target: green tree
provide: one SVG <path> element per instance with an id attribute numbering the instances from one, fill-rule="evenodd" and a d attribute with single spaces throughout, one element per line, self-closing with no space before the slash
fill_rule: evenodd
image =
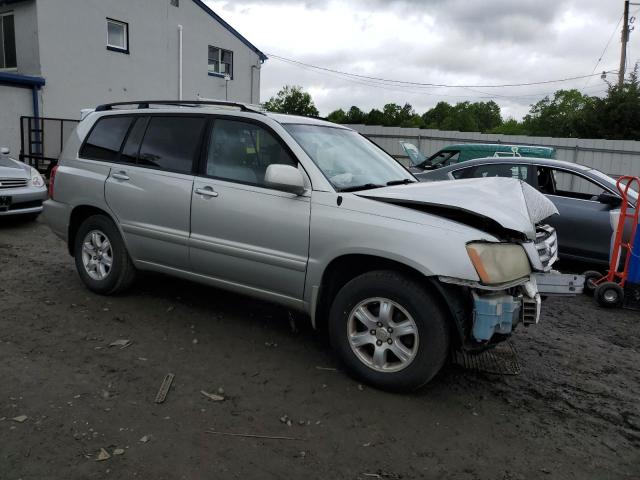
<path id="1" fill-rule="evenodd" d="M 424 113 L 422 116 L 423 123 L 425 124 L 426 128 L 435 129 L 439 129 L 444 121 L 453 111 L 453 107 L 447 102 L 441 101 L 436 104 L 436 106 Z"/>
<path id="2" fill-rule="evenodd" d="M 326 117 L 328 121 L 340 124 L 344 124 L 349 122 L 345 121 L 347 120 L 347 115 L 343 109 L 339 109 L 332 112 Z"/>
<path id="3" fill-rule="evenodd" d="M 370 125 L 383 125 L 384 123 L 385 117 L 382 111 L 376 109 L 372 109 L 366 116 L 365 120 L 365 124 Z"/>
<path id="4" fill-rule="evenodd" d="M 487 132 L 501 125 L 503 122 L 499 105 L 493 101 L 486 102 L 476 102 L 468 105 L 468 108 L 477 122 L 478 127 L 481 132 Z"/>
<path id="5" fill-rule="evenodd" d="M 291 86 L 287 85 L 280 90 L 276 95 L 264 103 L 264 108 L 269 111 L 274 112 L 317 117 L 319 113 L 313 102 L 311 95 L 299 86 Z"/>
<path id="6" fill-rule="evenodd" d="M 346 119 L 346 123 L 351 124 L 361 124 L 365 123 L 366 119 L 366 114 L 362 110 L 355 106 L 351 106 L 347 114 Z"/>
<path id="7" fill-rule="evenodd" d="M 513 118 L 509 118 L 500 125 L 493 128 L 488 132 L 491 133 L 497 134 L 516 135 L 529 135 L 529 133 L 526 129 L 522 123 Z"/>
<path id="8" fill-rule="evenodd" d="M 640 140 L 640 87 L 638 75 L 638 64 L 621 87 L 617 85 L 610 85 L 606 97 L 602 98 L 592 98 L 592 102 L 585 109 L 581 133 L 583 137 L 613 139 Z"/>
<path id="9" fill-rule="evenodd" d="M 548 96 L 531 106 L 529 113 L 523 118 L 523 125 L 531 135 L 542 136 L 571 137 L 579 137 L 585 130 L 585 112 L 592 107 L 593 98 L 585 95 L 576 89 L 569 90 L 557 90 L 551 100 Z"/>

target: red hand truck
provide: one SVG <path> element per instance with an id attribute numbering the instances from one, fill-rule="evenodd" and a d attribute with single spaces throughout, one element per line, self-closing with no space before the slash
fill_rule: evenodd
<path id="1" fill-rule="evenodd" d="M 622 176 L 617 179 L 616 185 L 621 197 L 620 213 L 616 228 L 613 246 L 611 253 L 608 273 L 604 276 L 596 271 L 589 271 L 585 272 L 584 292 L 594 296 L 600 306 L 610 308 L 623 306 L 624 301 L 624 288 L 628 278 L 630 260 L 633 254 L 634 243 L 639 217 L 639 211 L 636 204 L 630 194 L 631 187 L 635 184 L 635 191 L 640 193 L 640 177 Z M 631 221 L 630 236 L 625 236 L 625 226 Z"/>

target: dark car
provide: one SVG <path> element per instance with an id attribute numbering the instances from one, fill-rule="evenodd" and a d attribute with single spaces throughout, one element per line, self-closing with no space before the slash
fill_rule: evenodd
<path id="1" fill-rule="evenodd" d="M 523 180 L 547 196 L 556 206 L 560 215 L 555 215 L 546 221 L 557 229 L 559 245 L 559 253 L 561 257 L 595 264 L 607 264 L 609 259 L 612 231 L 610 211 L 619 209 L 621 199 L 613 178 L 593 168 L 559 160 L 523 157 L 488 157 L 468 161 L 415 175 L 422 181 L 434 181 L 489 177 L 508 177 Z M 635 206 L 637 194 L 632 192 L 632 201 Z"/>

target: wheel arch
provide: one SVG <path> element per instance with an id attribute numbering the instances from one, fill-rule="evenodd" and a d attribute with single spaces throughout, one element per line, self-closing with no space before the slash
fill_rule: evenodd
<path id="1" fill-rule="evenodd" d="M 315 329 L 326 329 L 328 321 L 328 314 L 333 299 L 340 289 L 355 277 L 374 270 L 390 270 L 402 273 L 416 281 L 432 288 L 441 308 L 448 314 L 447 319 L 451 329 L 452 338 L 456 344 L 463 341 L 465 333 L 465 320 L 468 316 L 468 306 L 466 301 L 468 294 L 463 287 L 443 284 L 435 276 L 428 276 L 411 266 L 396 260 L 369 254 L 347 254 L 334 258 L 327 266 L 323 272 L 314 307 L 312 307 L 312 322 Z"/>
<path id="2" fill-rule="evenodd" d="M 75 207 L 74 207 L 70 215 L 67 239 L 67 247 L 70 255 L 74 257 L 74 247 L 75 237 L 83 221 L 94 215 L 103 215 L 112 220 L 118 229 L 120 229 L 117 223 L 109 212 L 101 208 L 91 205 L 80 205 Z"/>

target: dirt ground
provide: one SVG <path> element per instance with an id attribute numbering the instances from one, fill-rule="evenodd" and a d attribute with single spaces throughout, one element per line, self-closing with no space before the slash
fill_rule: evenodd
<path id="1" fill-rule="evenodd" d="M 94 295 L 82 286 L 64 246 L 41 222 L 2 222 L 0 229 L 0 479 L 205 479 L 230 478 L 417 479 L 640 479 L 640 312 L 602 310 L 586 297 L 546 300 L 540 325 L 519 330 L 513 339 L 523 369 L 519 376 L 498 376 L 475 373 L 450 365 L 426 388 L 411 395 L 391 394 L 360 386 L 338 369 L 325 340 L 302 321 L 294 333 L 286 309 L 165 276 L 144 275 L 128 295 L 108 298 Z M 168 372 L 176 376 L 165 403 L 153 403 L 162 380 Z M 289 437 L 293 439 L 260 439 L 213 434 L 206 431 Z M 200 391 L 215 393 L 222 389 L 225 401 L 209 401 Z M 133 342 L 126 348 L 108 346 L 120 338 Z M 99 449 L 104 449 L 112 457 L 98 462 Z M 26 414 L 24 422 L 12 420 Z"/>

